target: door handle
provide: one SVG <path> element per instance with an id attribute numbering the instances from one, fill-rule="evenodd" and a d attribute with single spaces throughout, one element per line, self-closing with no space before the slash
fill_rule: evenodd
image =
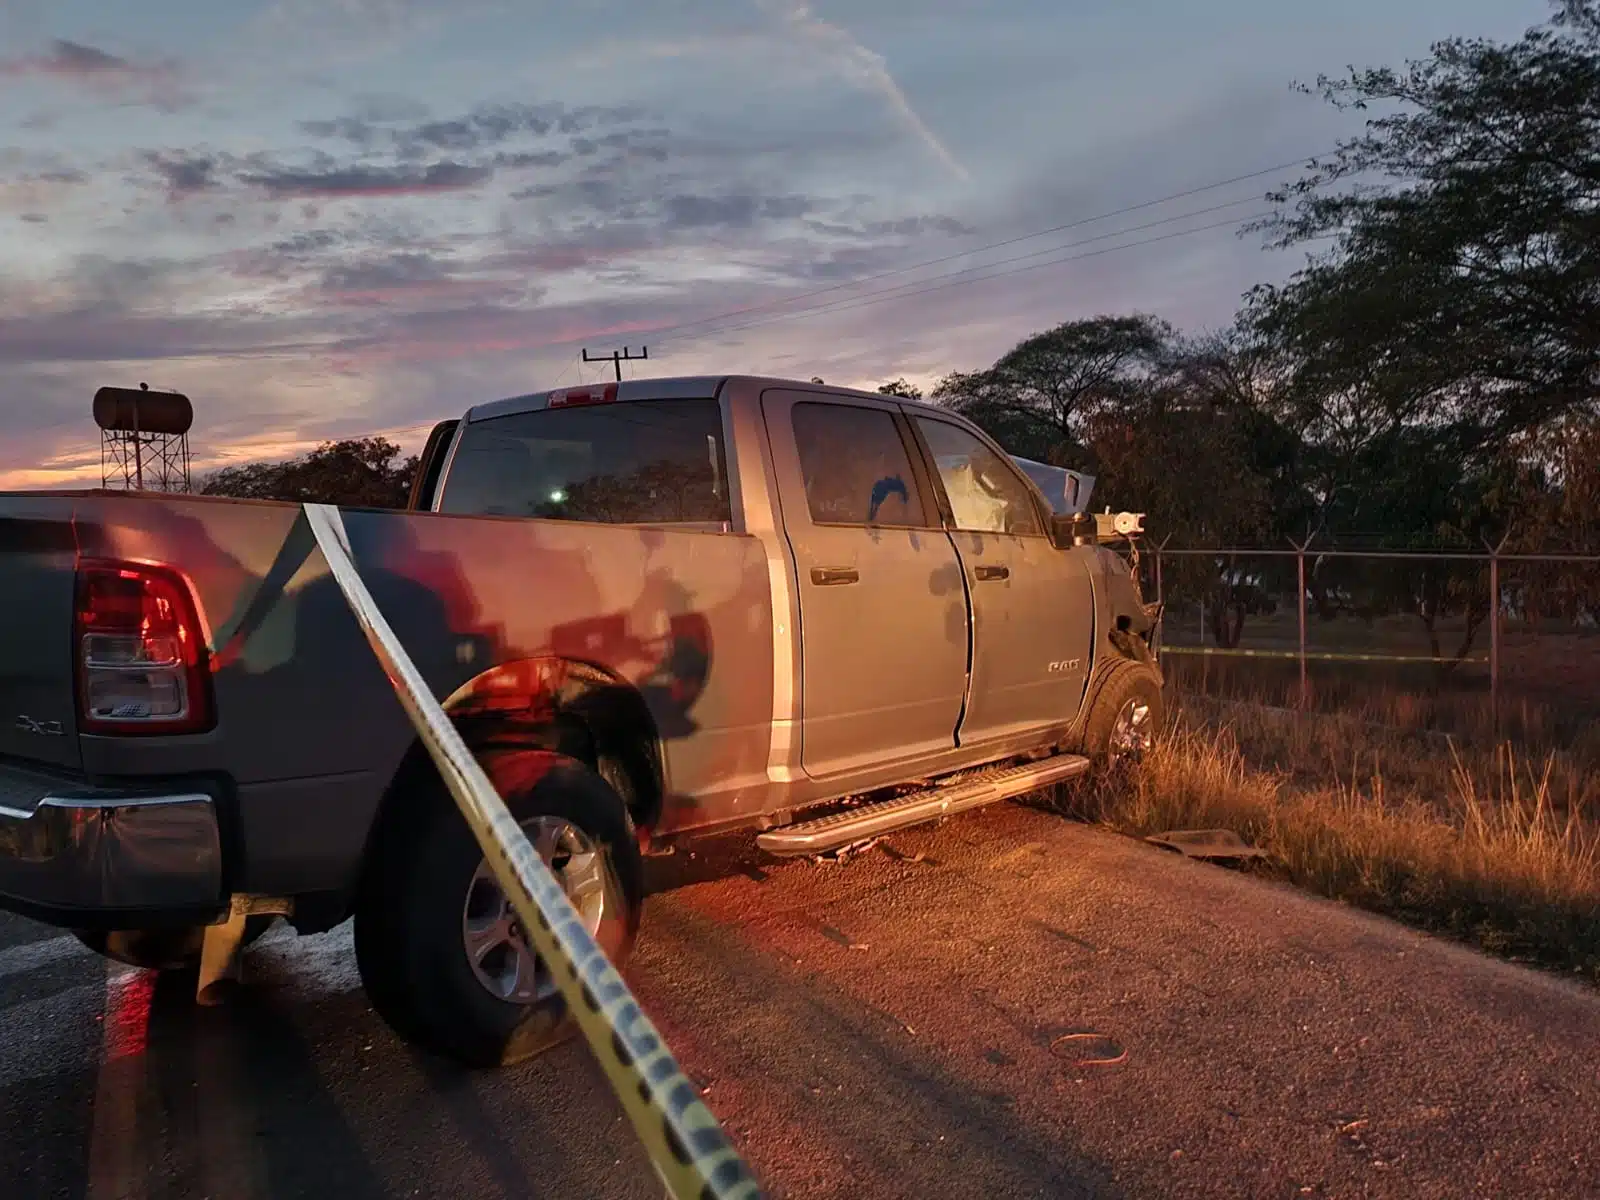
<path id="1" fill-rule="evenodd" d="M 974 574 L 977 580 L 981 581 L 1004 580 L 1009 578 L 1009 569 L 1002 565 L 980 565 L 975 568 Z"/>
<path id="2" fill-rule="evenodd" d="M 810 576 L 813 583 L 819 586 L 829 586 L 851 584 L 859 582 L 859 573 L 857 569 L 841 567 L 836 568 L 820 567 L 813 567 L 810 572 Z"/>

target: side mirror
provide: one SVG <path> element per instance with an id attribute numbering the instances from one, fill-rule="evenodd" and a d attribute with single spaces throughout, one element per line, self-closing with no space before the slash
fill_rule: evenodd
<path id="1" fill-rule="evenodd" d="M 1058 549 L 1064 550 L 1096 541 L 1096 525 L 1093 517 L 1082 513 L 1053 514 L 1050 524 L 1050 535 L 1053 545 Z"/>

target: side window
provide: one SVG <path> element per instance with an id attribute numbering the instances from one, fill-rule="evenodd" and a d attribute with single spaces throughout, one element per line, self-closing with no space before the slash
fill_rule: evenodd
<path id="1" fill-rule="evenodd" d="M 804 402 L 794 405 L 792 420 L 811 518 L 815 523 L 867 526 L 919 527 L 927 524 L 910 457 L 891 414 L 884 410 L 840 404 Z"/>
<path id="2" fill-rule="evenodd" d="M 958 530 L 1040 536 L 1044 533 L 1032 496 L 1016 471 L 983 442 L 962 428 L 942 421 L 916 417 L 917 424 L 932 453 L 946 494 L 949 498 Z"/>

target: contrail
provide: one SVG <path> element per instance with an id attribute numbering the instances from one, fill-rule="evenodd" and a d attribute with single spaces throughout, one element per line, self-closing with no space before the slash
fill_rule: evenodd
<path id="1" fill-rule="evenodd" d="M 831 60 L 844 64 L 847 74 L 876 91 L 886 100 L 902 121 L 934 154 L 950 171 L 963 181 L 970 180 L 970 174 L 918 115 L 888 70 L 883 57 L 860 43 L 846 29 L 815 16 L 807 0 L 756 0 L 759 7 L 783 20 L 798 34 L 827 51 Z"/>

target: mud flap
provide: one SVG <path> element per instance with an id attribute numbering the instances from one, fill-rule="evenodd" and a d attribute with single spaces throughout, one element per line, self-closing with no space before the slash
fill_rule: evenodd
<path id="1" fill-rule="evenodd" d="M 195 999 L 199 1006 L 212 1007 L 224 1003 L 231 986 L 242 981 L 242 960 L 248 920 L 257 916 L 292 916 L 293 904 L 287 898 L 253 895 L 236 895 L 231 898 L 229 912 L 223 921 L 207 926 L 204 931 Z"/>

